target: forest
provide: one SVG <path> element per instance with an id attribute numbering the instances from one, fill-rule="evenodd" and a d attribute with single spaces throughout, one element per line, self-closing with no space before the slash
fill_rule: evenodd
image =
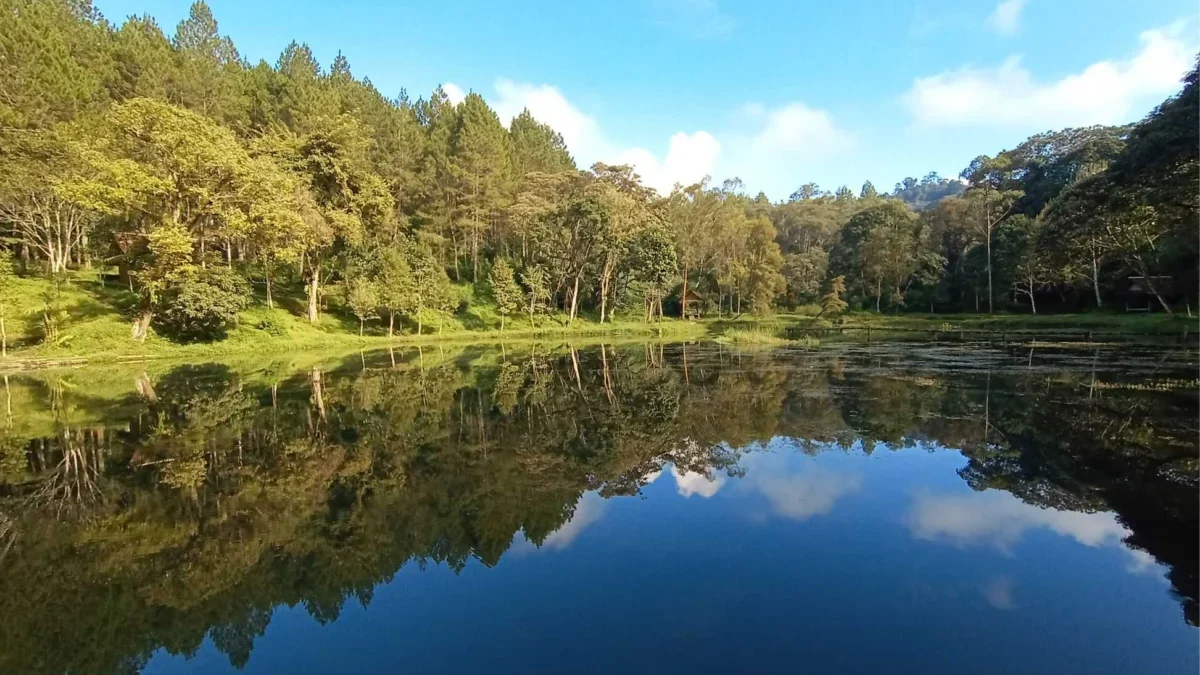
<path id="1" fill-rule="evenodd" d="M 423 97 L 384 93 L 354 74 L 342 54 L 325 68 L 304 43 L 289 43 L 274 64 L 244 59 L 201 0 L 170 35 L 148 15 L 113 23 L 84 0 L 0 0 L 0 269 L 0 338 L 9 341 L 4 319 L 28 326 L 15 340 L 55 344 L 69 330 L 64 291 L 94 278 L 105 311 L 118 314 L 133 342 L 154 334 L 185 342 L 221 339 L 251 306 L 290 313 L 312 324 L 335 312 L 361 333 L 422 333 L 475 305 L 487 305 L 503 331 L 505 323 L 651 321 L 667 316 L 733 316 L 810 308 L 828 317 L 843 312 L 1061 312 L 1104 309 L 1191 313 L 1197 289 L 1198 71 L 1187 74 L 1179 92 L 1132 126 L 1075 128 L 1037 134 L 1011 149 L 977 157 L 956 177 L 906 178 L 888 194 L 870 184 L 827 191 L 805 182 L 784 202 L 748 194 L 739 179 L 677 186 L 666 196 L 644 186 L 631 166 L 578 166 L 561 135 L 526 112 L 506 122 L 476 92 L 454 105 L 440 88 Z M 277 322 L 269 312 L 257 327 L 271 333 Z"/>

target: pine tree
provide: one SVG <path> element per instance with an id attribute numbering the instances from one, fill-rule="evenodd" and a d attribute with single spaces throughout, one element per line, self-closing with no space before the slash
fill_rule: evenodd
<path id="1" fill-rule="evenodd" d="M 839 275 L 834 277 L 828 282 L 826 294 L 821 299 L 821 311 L 818 316 L 828 313 L 832 316 L 840 315 L 849 305 L 841 298 L 846 289 L 844 277 Z"/>
<path id="2" fill-rule="evenodd" d="M 552 128 L 537 121 L 527 109 L 512 120 L 509 133 L 510 139 L 510 157 L 514 185 L 530 172 L 556 173 L 575 169 L 575 164 L 561 135 Z"/>
<path id="3" fill-rule="evenodd" d="M 478 284 L 479 260 L 483 236 L 491 226 L 502 202 L 502 192 L 509 175 L 508 140 L 507 133 L 495 113 L 478 94 L 471 93 L 458 108 L 459 121 L 451 141 L 451 163 L 457 184 L 458 200 L 458 219 L 465 227 L 470 242 L 472 265 L 472 280 Z"/>

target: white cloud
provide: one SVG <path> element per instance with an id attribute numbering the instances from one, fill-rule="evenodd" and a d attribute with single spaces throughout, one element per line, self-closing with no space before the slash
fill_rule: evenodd
<path id="1" fill-rule="evenodd" d="M 451 104 L 456 106 L 464 100 L 467 94 L 457 85 L 452 82 L 446 82 L 440 86 Z"/>
<path id="2" fill-rule="evenodd" d="M 727 161 L 722 163 L 722 177 L 739 176 L 753 192 L 762 188 L 777 198 L 785 197 L 806 175 L 818 170 L 833 156 L 848 157 L 858 143 L 855 135 L 837 125 L 829 112 L 811 107 L 801 102 L 792 102 L 776 108 L 769 108 L 759 103 L 747 103 L 739 108 L 738 115 L 743 131 L 733 136 L 726 145 L 731 148 Z"/>
<path id="3" fill-rule="evenodd" d="M 990 605 L 997 609 L 1006 610 L 1010 610 L 1016 607 L 1013 597 L 1013 593 L 1014 585 L 1011 579 L 1007 577 L 996 577 L 985 584 L 979 589 Z"/>
<path id="4" fill-rule="evenodd" d="M 502 78 L 495 82 L 496 97 L 489 102 L 505 124 L 526 109 L 539 121 L 552 127 L 562 135 L 579 166 L 586 168 L 599 161 L 614 164 L 631 164 L 645 184 L 667 195 L 675 184 L 689 185 L 711 175 L 716 180 L 738 176 L 755 189 L 763 189 L 769 185 L 782 190 L 777 184 L 784 180 L 790 182 L 808 168 L 815 168 L 834 153 L 843 153 L 855 145 L 855 137 L 838 126 L 828 112 L 795 102 L 772 108 L 756 103 L 747 103 L 734 111 L 738 127 L 725 133 L 714 133 L 706 130 L 678 131 L 667 139 L 664 150 L 618 144 L 609 137 L 596 119 L 572 103 L 558 88 L 548 84 L 521 83 Z"/>
<path id="5" fill-rule="evenodd" d="M 698 131 L 692 134 L 681 132 L 674 134 L 670 139 L 666 156 L 661 162 L 651 151 L 640 148 L 634 148 L 618 153 L 616 163 L 633 165 L 642 178 L 643 183 L 667 195 L 676 183 L 687 185 L 698 181 L 714 172 L 721 149 L 720 143 L 707 131 Z"/>
<path id="6" fill-rule="evenodd" d="M 928 127 L 993 126 L 1043 128 L 1127 122 L 1147 97 L 1162 97 L 1179 90 L 1181 76 L 1191 67 L 1196 41 L 1184 37 L 1185 23 L 1178 22 L 1170 27 L 1143 32 L 1140 36 L 1140 50 L 1130 59 L 1123 61 L 1103 61 L 1090 65 L 1082 71 L 1052 82 L 1038 82 L 1022 64 L 1020 56 L 1012 56 L 996 68 L 966 68 L 917 79 L 904 98 L 915 122 Z"/>
<path id="7" fill-rule="evenodd" d="M 854 473 L 843 473 L 833 472 L 811 463 L 799 471 L 790 470 L 783 458 L 776 455 L 761 454 L 748 457 L 743 460 L 748 472 L 742 483 L 765 497 L 776 515 L 798 521 L 829 514 L 839 499 L 860 489 L 861 485 L 861 475 Z"/>
<path id="8" fill-rule="evenodd" d="M 526 109 L 539 121 L 552 127 L 562 135 L 570 151 L 582 168 L 599 161 L 615 164 L 631 164 L 643 179 L 643 183 L 665 194 L 677 183 L 690 184 L 714 172 L 721 149 L 720 143 L 707 131 L 678 132 L 669 139 L 666 154 L 661 157 L 647 149 L 639 147 L 622 147 L 608 139 L 595 119 L 572 104 L 555 86 L 520 83 L 501 78 L 494 83 L 498 97 L 491 102 L 501 120 L 507 122 Z"/>
<path id="9" fill-rule="evenodd" d="M 709 498 L 715 495 L 725 482 L 724 477 L 719 475 L 710 478 L 700 473 L 689 471 L 681 472 L 672 464 L 671 473 L 675 480 L 678 493 L 685 498 L 694 495 L 698 495 L 703 498 Z"/>
<path id="10" fill-rule="evenodd" d="M 554 550 L 563 550 L 573 543 L 585 529 L 601 519 L 606 509 L 607 503 L 597 492 L 587 492 L 577 503 L 571 519 L 557 530 L 546 537 L 542 544 L 542 548 Z"/>
<path id="11" fill-rule="evenodd" d="M 1069 537 L 1088 547 L 1113 546 L 1125 551 L 1130 558 L 1126 570 L 1136 574 L 1158 569 L 1156 561 L 1144 551 L 1124 545 L 1124 540 L 1131 532 L 1110 512 L 1085 513 L 1038 507 L 1025 502 L 1008 492 L 991 489 L 976 493 L 938 496 L 917 495 L 908 516 L 908 526 L 914 537 L 926 540 L 948 540 L 958 545 L 991 545 L 1006 553 L 1030 531 L 1044 529 Z"/>
<path id="12" fill-rule="evenodd" d="M 1020 24 L 1021 14 L 1026 4 L 1026 0 L 1004 0 L 998 4 L 988 20 L 989 26 L 996 32 L 1003 35 L 1012 35 L 1016 33 Z"/>
<path id="13" fill-rule="evenodd" d="M 735 22 L 731 17 L 721 10 L 716 0 L 654 0 L 653 7 L 658 23 L 665 25 L 686 36 L 695 39 L 716 39 L 728 37 L 735 29 Z"/>
<path id="14" fill-rule="evenodd" d="M 828 112 L 811 108 L 802 103 L 795 102 L 770 111 L 750 103 L 742 109 L 752 117 L 765 118 L 765 123 L 753 138 L 756 153 L 793 154 L 808 156 L 822 156 L 851 144 L 853 140 L 852 136 L 837 127 Z"/>
<path id="15" fill-rule="evenodd" d="M 1043 528 L 1074 539 L 1081 544 L 1093 547 L 1119 542 L 1130 533 L 1111 513 L 1102 512 L 1090 513 L 1058 510 L 1033 506 L 1004 491 L 988 490 L 980 493 L 938 496 L 924 495 L 918 496 L 909 515 L 909 529 L 917 538 L 929 540 L 947 539 L 959 544 L 990 544 L 1006 552 L 1030 530 Z"/>
<path id="16" fill-rule="evenodd" d="M 589 156 L 603 151 L 605 143 L 596 120 L 572 105 L 558 89 L 548 84 L 537 85 L 515 82 L 502 78 L 494 82 L 498 96 L 492 105 L 502 121 L 507 122 L 516 117 L 526 108 L 539 121 L 550 126 L 562 135 L 572 153 L 578 156 Z"/>

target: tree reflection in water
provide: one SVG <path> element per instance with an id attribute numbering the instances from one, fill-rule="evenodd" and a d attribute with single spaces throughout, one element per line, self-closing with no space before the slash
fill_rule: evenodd
<path id="1" fill-rule="evenodd" d="M 369 604 L 374 588 L 409 563 L 461 568 L 472 558 L 492 567 L 514 546 L 564 547 L 603 512 L 605 498 L 635 494 L 665 471 L 674 476 L 681 494 L 709 496 L 763 457 L 755 451 L 774 438 L 807 453 L 895 449 L 922 443 L 959 451 L 969 460 L 959 474 L 972 488 L 1001 490 L 973 506 L 917 501 L 909 521 L 915 537 L 1005 544 L 1027 527 L 1059 528 L 1080 540 L 1122 541 L 1139 555 L 1165 564 L 1188 623 L 1197 621 L 1196 387 L 1170 380 L 1192 367 L 1175 359 L 1123 350 L 1120 370 L 1099 354 L 1051 353 L 1041 356 L 966 346 L 907 345 L 840 346 L 813 351 L 734 352 L 712 345 L 656 344 L 632 347 L 411 350 L 358 357 L 295 371 L 187 364 L 163 372 L 88 370 L 8 378 L 5 393 L 11 409 L 0 450 L 0 649 L 0 672 L 136 672 L 156 649 L 193 655 L 206 637 L 236 665 L 244 664 L 278 604 L 301 605 L 319 622 L 335 621 L 348 598 Z M 855 475 L 757 472 L 746 479 L 781 516 L 800 521 L 829 511 L 837 499 L 863 489 Z M 1011 588 L 999 578 L 982 590 L 995 607 L 1011 601 Z M 978 506 L 991 521 L 971 521 Z"/>

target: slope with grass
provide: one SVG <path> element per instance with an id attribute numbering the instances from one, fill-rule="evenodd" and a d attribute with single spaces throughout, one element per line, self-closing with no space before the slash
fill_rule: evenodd
<path id="1" fill-rule="evenodd" d="M 131 339 L 131 320 L 137 298 L 127 289 L 94 273 L 77 273 L 60 285 L 56 298 L 52 282 L 38 278 L 17 278 L 13 302 L 7 311 L 8 367 L 29 367 L 85 359 L 90 363 L 142 358 L 204 359 L 234 355 L 260 355 L 313 350 L 355 351 L 367 347 L 382 347 L 393 344 L 445 341 L 464 342 L 564 339 L 597 335 L 702 337 L 706 328 L 699 322 L 672 320 L 650 323 L 621 317 L 601 324 L 584 315 L 571 324 L 560 314 L 542 315 L 532 324 L 527 316 L 506 317 L 504 332 L 495 305 L 466 285 L 457 287 L 461 298 L 458 312 L 427 315 L 418 335 L 416 322 L 398 321 L 398 333 L 390 340 L 381 321 L 368 321 L 364 336 L 358 334 L 358 323 L 334 296 L 328 298 L 319 322 L 311 325 L 303 316 L 302 289 L 275 289 L 275 309 L 268 309 L 259 296 L 222 339 L 210 342 L 179 342 L 151 331 L 143 343 Z M 57 339 L 48 340 L 44 324 L 48 314 L 58 322 Z"/>

